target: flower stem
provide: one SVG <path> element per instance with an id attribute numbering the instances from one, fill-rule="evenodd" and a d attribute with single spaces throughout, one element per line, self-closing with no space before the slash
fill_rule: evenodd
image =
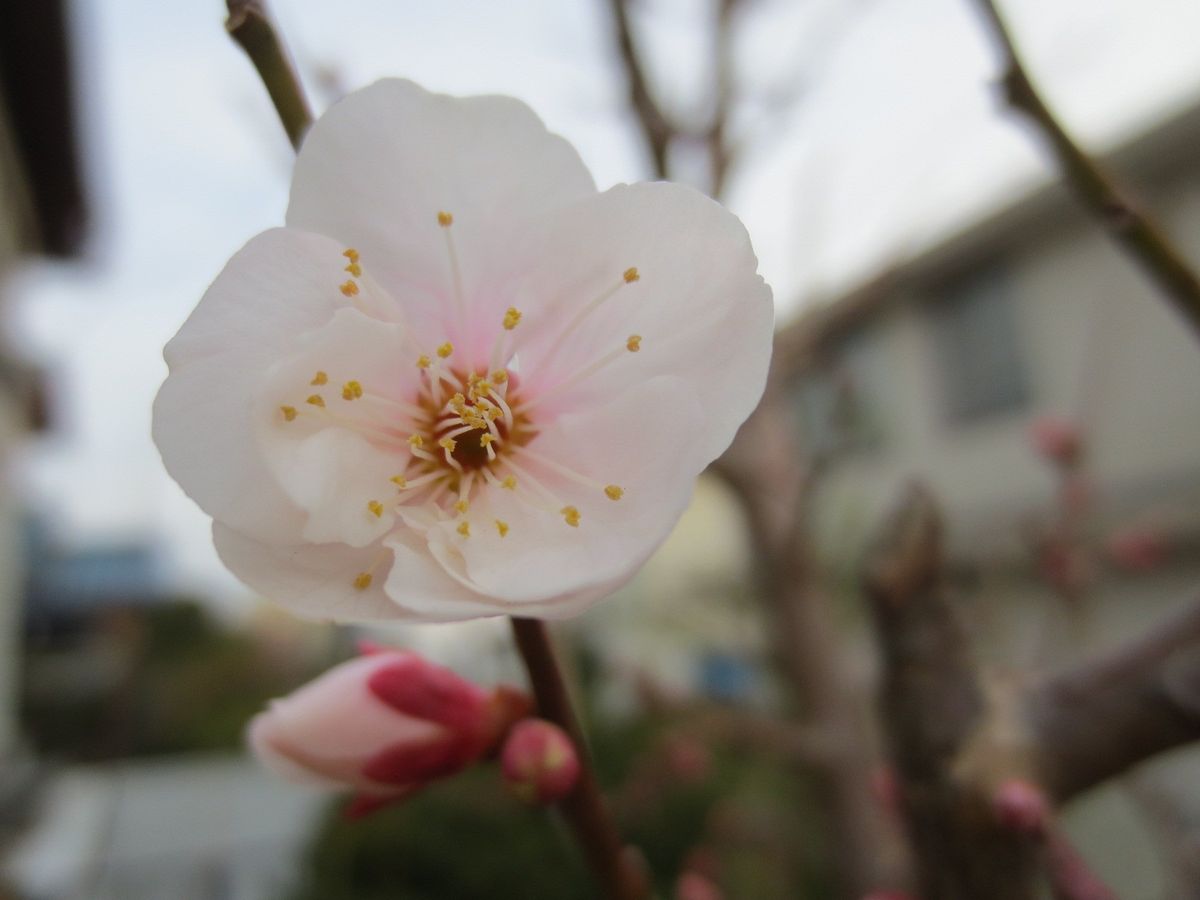
<path id="1" fill-rule="evenodd" d="M 650 896 L 650 888 L 644 871 L 632 850 L 624 845 L 603 799 L 554 649 L 544 622 L 534 619 L 512 617 L 511 621 L 516 643 L 528 672 L 540 715 L 561 727 L 573 742 L 581 763 L 581 774 L 577 787 L 558 805 L 609 900 L 647 900 Z"/>
<path id="2" fill-rule="evenodd" d="M 226 29 L 234 40 L 245 50 L 264 84 L 294 149 L 298 150 L 304 135 L 313 122 L 312 116 L 298 79 L 287 53 L 266 11 L 263 0 L 227 0 L 228 15 Z"/>

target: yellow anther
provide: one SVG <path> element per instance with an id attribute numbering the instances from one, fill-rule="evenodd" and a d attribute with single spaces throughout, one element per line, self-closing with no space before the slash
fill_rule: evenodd
<path id="1" fill-rule="evenodd" d="M 327 373 L 323 371 L 317 371 L 310 383 L 311 385 L 318 386 L 324 385 L 327 383 L 328 379 Z"/>
<path id="2" fill-rule="evenodd" d="M 341 284 L 339 288 L 343 295 L 347 297 L 356 296 L 359 292 L 359 288 L 356 282 L 352 280 L 348 280 Z"/>
<path id="3" fill-rule="evenodd" d="M 285 421 L 289 422 L 294 421 L 297 416 L 297 410 L 292 406 L 281 406 L 280 409 L 284 417 Z"/>
<path id="4" fill-rule="evenodd" d="M 361 265 L 356 262 L 352 262 L 343 269 L 355 277 L 361 277 L 362 273 Z"/>
<path id="5" fill-rule="evenodd" d="M 407 439 L 410 446 L 414 448 L 421 448 L 424 444 L 424 438 L 419 434 L 413 434 Z"/>
<path id="6" fill-rule="evenodd" d="M 444 211 L 438 211 L 437 218 L 438 224 L 443 227 L 448 227 L 453 224 L 454 218 L 450 212 Z"/>
<path id="7" fill-rule="evenodd" d="M 578 509 L 573 506 L 565 506 L 560 511 L 564 518 L 566 524 L 572 527 L 578 527 L 580 522 L 581 515 Z"/>
<path id="8" fill-rule="evenodd" d="M 407 479 L 402 475 L 397 475 L 390 478 L 390 481 L 397 485 L 399 488 L 403 488 L 407 487 Z"/>
<path id="9" fill-rule="evenodd" d="M 502 487 L 509 490 L 515 490 L 517 486 L 517 480 L 514 475 L 509 474 L 501 482 Z"/>
<path id="10" fill-rule="evenodd" d="M 367 504 L 367 510 L 377 518 L 382 516 L 384 509 L 383 504 L 377 500 L 370 500 Z"/>
<path id="11" fill-rule="evenodd" d="M 490 421 L 494 421 L 501 413 L 499 407 L 492 406 L 484 409 L 483 412 L 485 417 Z"/>
<path id="12" fill-rule="evenodd" d="M 439 357 L 443 359 L 450 357 L 454 349 L 451 342 L 448 341 L 437 348 L 436 352 Z"/>
<path id="13" fill-rule="evenodd" d="M 495 387 L 491 381 L 485 379 L 481 379 L 474 386 L 475 391 L 479 397 L 484 397 Z"/>
<path id="14" fill-rule="evenodd" d="M 522 313 L 515 307 L 509 307 L 507 310 L 503 319 L 503 326 L 505 330 L 513 330 L 519 323 L 522 317 Z"/>
<path id="15" fill-rule="evenodd" d="M 452 453 L 455 449 L 456 445 L 456 441 L 449 437 L 443 437 L 438 442 L 439 446 L 440 446 L 447 451 Z"/>
<path id="16" fill-rule="evenodd" d="M 476 429 L 482 429 L 487 427 L 487 421 L 478 415 L 464 415 L 461 417 L 464 424 Z"/>
<path id="17" fill-rule="evenodd" d="M 317 394 L 313 394 L 306 398 L 306 403 L 318 407 L 324 408 L 326 404 L 322 396 Z"/>
<path id="18" fill-rule="evenodd" d="M 367 572 L 361 572 L 354 578 L 353 583 L 354 588 L 361 591 L 369 588 L 372 583 L 373 579 L 371 574 Z"/>
<path id="19" fill-rule="evenodd" d="M 620 500 L 623 497 L 624 491 L 620 486 L 614 484 L 610 484 L 603 489 L 608 498 L 614 501 Z"/>
<path id="20" fill-rule="evenodd" d="M 500 537 L 502 538 L 506 536 L 509 530 L 509 525 L 503 521 L 498 519 L 494 521 Z"/>
<path id="21" fill-rule="evenodd" d="M 359 252 L 353 248 L 347 248 L 342 255 L 348 259 L 352 263 L 357 263 L 360 258 Z"/>
<path id="22" fill-rule="evenodd" d="M 626 343 L 626 347 L 629 352 L 639 352 L 642 339 L 642 336 L 634 334 L 629 336 Z"/>
<path id="23" fill-rule="evenodd" d="M 492 374 L 491 379 L 497 385 L 506 383 L 508 379 L 508 373 L 503 370 L 498 370 Z"/>
<path id="24" fill-rule="evenodd" d="M 466 538 L 470 536 L 470 524 L 468 520 L 464 520 L 457 526 L 456 530 L 462 537 Z"/>
<path id="25" fill-rule="evenodd" d="M 355 380 L 351 380 L 344 384 L 342 390 L 342 396 L 344 400 L 353 400 L 363 397 L 363 389 L 361 383 Z"/>
<path id="26" fill-rule="evenodd" d="M 494 435 L 490 433 L 486 433 L 481 436 L 479 442 L 481 447 L 486 447 L 492 443 L 495 439 Z"/>
<path id="27" fill-rule="evenodd" d="M 454 503 L 454 509 L 460 514 L 465 514 L 469 508 L 469 504 L 467 500 L 463 499 L 460 499 Z"/>
<path id="28" fill-rule="evenodd" d="M 632 283 L 638 281 L 640 278 L 639 270 L 635 267 L 630 267 L 624 271 L 623 276 L 625 283 Z"/>

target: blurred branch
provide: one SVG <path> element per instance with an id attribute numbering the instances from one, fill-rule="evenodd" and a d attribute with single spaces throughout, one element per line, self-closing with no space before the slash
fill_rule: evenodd
<path id="1" fill-rule="evenodd" d="M 630 104 L 637 118 L 643 135 L 650 150 L 656 178 L 667 179 L 669 171 L 668 152 L 670 143 L 678 130 L 668 119 L 652 95 L 632 31 L 629 15 L 629 0 L 609 0 L 615 26 L 619 55 L 627 78 Z"/>
<path id="2" fill-rule="evenodd" d="M 1082 202 L 1107 229 L 1115 240 L 1142 268 L 1184 315 L 1194 329 L 1200 331 L 1200 279 L 1185 257 L 1156 222 L 1113 177 L 1075 142 L 1045 103 L 1030 78 L 994 0 L 975 0 L 1003 51 L 1005 68 L 1003 82 L 1008 103 L 1031 121 L 1049 143 L 1067 182 Z"/>
<path id="3" fill-rule="evenodd" d="M 1188 607 L 1139 638 L 1040 684 L 1028 697 L 1028 710 L 1038 749 L 1036 765 L 1049 794 L 1061 802 L 1162 751 L 1200 739 L 1200 598 Z"/>
<path id="4" fill-rule="evenodd" d="M 797 702 L 807 751 L 794 760 L 811 779 L 816 801 L 828 825 L 837 897 L 857 898 L 897 878 L 900 866 L 890 826 L 870 788 L 874 761 L 869 731 L 842 661 L 841 650 L 825 599 L 814 589 L 808 550 L 804 499 L 809 482 L 801 466 L 788 392 L 773 382 L 756 411 L 712 470 L 730 485 L 742 507 L 755 556 L 753 570 L 758 577 L 780 668 Z"/>
<path id="5" fill-rule="evenodd" d="M 917 486 L 910 488 L 879 536 L 864 568 L 864 589 L 873 609 L 882 656 L 880 711 L 901 790 L 901 801 L 915 858 L 919 895 L 925 900 L 1016 900 L 1033 899 L 1038 868 L 1038 842 L 1029 835 L 1005 826 L 991 811 L 992 790 L 1008 775 L 1005 756 L 987 745 L 987 720 L 994 714 L 972 661 L 965 635 L 951 607 L 943 581 L 942 518 L 929 492 Z"/>
<path id="6" fill-rule="evenodd" d="M 280 39 L 267 13 L 263 0 L 227 0 L 228 16 L 226 27 L 229 34 L 246 52 L 264 84 L 293 148 L 298 150 L 305 134 L 312 123 L 312 115 L 295 71 Z"/>
<path id="7" fill-rule="evenodd" d="M 515 640 L 528 672 L 540 716 L 560 726 L 570 737 L 582 764 L 579 782 L 574 791 L 559 803 L 559 808 L 576 835 L 577 842 L 604 889 L 605 895 L 613 900 L 649 900 L 650 888 L 645 875 L 632 850 L 623 845 L 597 783 L 584 735 L 580 727 L 553 647 L 545 623 L 539 620 L 513 617 L 511 621 Z"/>

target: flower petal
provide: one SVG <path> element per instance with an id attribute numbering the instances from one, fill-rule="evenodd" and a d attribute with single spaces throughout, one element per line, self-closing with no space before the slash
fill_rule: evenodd
<path id="1" fill-rule="evenodd" d="M 591 589 L 603 584 L 609 590 L 628 579 L 665 538 L 689 501 L 695 478 L 708 462 L 696 438 L 708 427 L 703 408 L 682 379 L 662 376 L 632 387 L 604 407 L 560 416 L 528 448 L 596 483 L 587 486 L 548 465 L 519 454 L 518 487 L 514 492 L 493 484 L 470 508 L 471 536 L 463 537 L 450 520 L 429 528 L 429 548 L 450 575 L 473 590 L 502 602 L 511 614 L 516 606 L 579 593 L 575 603 L 565 608 L 575 611 L 593 597 Z M 581 514 L 577 528 L 569 525 L 560 510 L 570 504 Z M 602 489 L 611 482 L 625 490 L 620 500 L 612 501 Z M 498 519 L 507 529 L 494 525 Z"/>
<path id="2" fill-rule="evenodd" d="M 347 301 L 336 289 L 342 266 L 341 247 L 324 237 L 278 228 L 253 237 L 230 261 L 163 353 L 171 371 L 155 399 L 152 434 L 170 474 L 205 512 L 244 533 L 269 542 L 287 543 L 298 539 L 306 518 L 274 483 L 259 453 L 255 436 L 254 391 L 269 367 L 289 354 L 296 336 L 326 323 Z"/>
<path id="3" fill-rule="evenodd" d="M 361 251 L 362 265 L 394 295 L 406 300 L 414 327 L 431 346 L 446 339 L 480 350 L 491 338 L 452 316 L 454 300 L 446 238 L 438 213 L 451 212 L 463 295 L 470 309 L 469 322 L 499 322 L 504 308 L 496 277 L 505 273 L 508 237 L 553 209 L 595 192 L 594 183 L 575 150 L 563 138 L 550 134 L 532 110 L 516 99 L 494 96 L 459 98 L 429 93 L 411 82 L 389 78 L 352 94 L 332 106 L 309 131 L 297 159 L 287 217 L 290 226 L 334 236 Z"/>
<path id="4" fill-rule="evenodd" d="M 292 545 L 267 544 L 237 532 L 218 522 L 213 523 L 214 544 L 223 563 L 235 576 L 264 597 L 287 607 L 297 615 L 314 620 L 367 621 L 413 618 L 390 600 L 382 587 L 389 577 L 390 551 L 379 545 L 363 548 L 351 548 L 344 545 L 299 543 Z M 364 589 L 355 588 L 355 581 L 362 572 L 371 572 L 371 584 Z"/>
<path id="5" fill-rule="evenodd" d="M 547 218 L 542 236 L 520 253 L 538 252 L 525 274 L 527 302 L 519 347 L 523 394 L 547 397 L 539 402 L 541 414 L 596 405 L 649 378 L 665 373 L 682 377 L 705 407 L 706 429 L 694 439 L 709 461 L 721 454 L 762 394 L 770 357 L 773 311 L 770 289 L 756 273 L 757 262 L 743 225 L 723 207 L 692 189 L 671 183 L 620 185 Z M 568 336 L 563 333 L 583 305 L 610 290 L 612 295 L 593 309 Z M 606 354 L 617 356 L 600 370 L 573 385 L 570 380 Z M 636 353 L 625 350 L 631 335 L 642 338 Z M 626 283 L 622 274 L 635 267 L 637 278 Z"/>
<path id="6" fill-rule="evenodd" d="M 392 528 L 396 485 L 389 480 L 404 471 L 411 457 L 406 438 L 418 425 L 411 416 L 419 412 L 408 402 L 417 396 L 419 378 L 415 352 L 402 325 L 377 321 L 349 307 L 338 312 L 327 325 L 299 339 L 300 349 L 271 370 L 261 391 L 258 416 L 260 447 L 274 476 L 294 503 L 309 514 L 301 536 L 314 543 L 343 542 L 355 548 L 374 543 Z M 289 403 L 296 411 L 289 421 L 278 412 Z"/>
<path id="7" fill-rule="evenodd" d="M 384 590 L 405 619 L 417 621 L 440 622 L 460 621 L 506 614 L 506 609 L 491 598 L 485 596 L 451 576 L 431 555 L 424 536 L 409 528 L 401 527 L 382 542 L 395 556 Z"/>

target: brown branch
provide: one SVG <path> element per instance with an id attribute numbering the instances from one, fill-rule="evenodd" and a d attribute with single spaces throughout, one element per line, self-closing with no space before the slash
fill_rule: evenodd
<path id="1" fill-rule="evenodd" d="M 1027 709 L 1037 746 L 1036 764 L 1040 779 L 1052 797 L 1061 802 L 1161 752 L 1200 739 L 1200 599 L 1141 637 L 1080 666 L 1046 680 L 1030 693 Z"/>
<path id="2" fill-rule="evenodd" d="M 297 76 L 286 51 L 268 15 L 263 0 L 227 0 L 228 16 L 226 27 L 229 34 L 246 52 L 265 86 L 294 149 L 298 150 L 305 134 L 312 123 L 312 115 Z"/>
<path id="3" fill-rule="evenodd" d="M 762 602 L 769 617 L 779 668 L 796 702 L 798 719 L 812 751 L 794 761 L 814 787 L 814 799 L 830 830 L 831 866 L 838 897 L 859 898 L 881 885 L 895 880 L 901 866 L 896 838 L 870 789 L 875 760 L 869 734 L 856 693 L 844 669 L 836 633 L 826 601 L 813 587 L 802 500 L 807 483 L 799 463 L 800 454 L 790 416 L 791 404 L 787 392 L 773 385 L 714 470 L 733 490 L 746 518 Z"/>
<path id="4" fill-rule="evenodd" d="M 581 774 L 578 785 L 558 806 L 576 836 L 577 841 L 608 897 L 614 900 L 647 900 L 651 892 L 646 876 L 630 848 L 624 846 L 606 806 L 591 764 L 584 736 L 574 712 L 572 703 L 544 622 L 538 620 L 513 617 L 511 621 L 516 644 L 525 663 L 537 703 L 539 715 L 559 725 L 571 738 L 581 761 Z"/>
<path id="5" fill-rule="evenodd" d="M 640 128 L 651 154 L 655 177 L 662 179 L 668 178 L 669 172 L 668 152 L 670 144 L 678 130 L 669 120 L 653 96 L 635 41 L 629 16 L 629 0 L 609 0 L 616 30 L 618 52 L 627 78 L 630 104 L 638 120 Z"/>
<path id="6" fill-rule="evenodd" d="M 976 0 L 1003 52 L 1005 67 L 1003 82 L 1008 103 L 1030 120 L 1048 142 L 1069 185 L 1085 207 L 1106 227 L 1112 237 L 1142 268 L 1185 317 L 1194 329 L 1200 330 L 1200 280 L 1192 266 L 1163 230 L 1116 179 L 1074 141 L 1043 100 L 1029 76 L 994 0 Z"/>
<path id="7" fill-rule="evenodd" d="M 914 486 L 884 528 L 867 562 L 863 584 L 873 610 L 882 656 L 880 711 L 901 791 L 901 803 L 915 860 L 919 895 L 925 900 L 1033 900 L 1039 868 L 1040 842 L 1037 836 L 1008 827 L 993 813 L 993 790 L 1011 762 L 986 740 L 995 713 L 975 669 L 964 634 L 949 601 L 942 579 L 941 518 L 928 492 Z"/>

